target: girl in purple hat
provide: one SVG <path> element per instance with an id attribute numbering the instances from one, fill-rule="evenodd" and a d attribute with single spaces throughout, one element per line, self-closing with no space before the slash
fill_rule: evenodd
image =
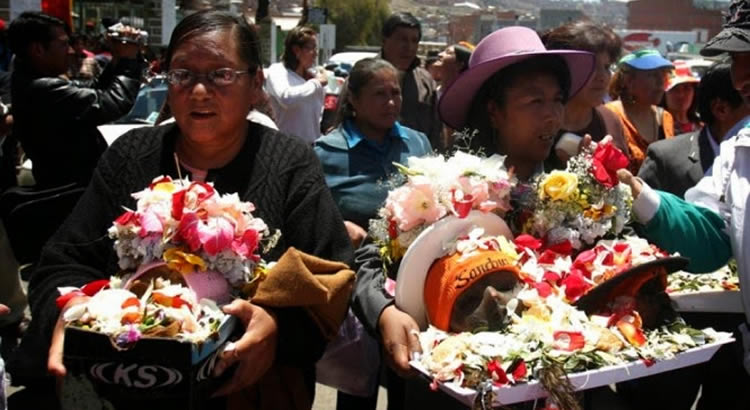
<path id="1" fill-rule="evenodd" d="M 471 148 L 489 155 L 495 153 L 506 155 L 506 166 L 514 168 L 518 178 L 524 182 L 543 170 L 543 162 L 548 156 L 563 122 L 565 103 L 585 85 L 594 68 L 594 55 L 588 52 L 567 50 L 547 50 L 535 32 L 523 27 L 509 27 L 492 33 L 480 42 L 471 57 L 468 70 L 461 74 L 442 96 L 439 105 L 439 110 L 442 120 L 456 130 L 466 129 L 477 132 L 471 141 Z"/>

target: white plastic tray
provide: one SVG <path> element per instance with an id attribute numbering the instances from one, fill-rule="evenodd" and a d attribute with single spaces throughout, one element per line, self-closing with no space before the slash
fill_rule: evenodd
<path id="1" fill-rule="evenodd" d="M 709 344 L 680 353 L 670 360 L 658 361 L 649 367 L 641 361 L 632 362 L 626 365 L 610 366 L 599 369 L 570 374 L 569 378 L 576 390 L 583 390 L 619 382 L 643 377 L 708 361 L 723 344 L 735 341 L 731 338 L 726 340 Z M 534 381 L 513 386 L 494 387 L 495 398 L 492 406 L 499 406 L 528 401 L 548 396 L 540 382 Z M 476 394 L 475 390 L 461 387 L 453 383 L 438 383 L 440 389 L 469 407 L 473 405 Z M 411 361 L 411 366 L 429 378 L 429 373 L 418 361 Z"/>
<path id="2" fill-rule="evenodd" d="M 722 290 L 718 291 L 714 291 L 669 293 L 670 297 L 676 304 L 676 310 L 682 312 L 705 312 L 728 313 L 743 313 L 744 309 L 740 291 Z"/>

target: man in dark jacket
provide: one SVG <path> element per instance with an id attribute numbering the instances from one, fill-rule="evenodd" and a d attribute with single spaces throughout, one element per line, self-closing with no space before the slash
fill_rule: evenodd
<path id="1" fill-rule="evenodd" d="M 96 127 L 125 115 L 132 107 L 139 89 L 142 64 L 137 58 L 139 45 L 131 43 L 119 43 L 113 45 L 113 61 L 102 74 L 86 87 L 61 77 L 66 73 L 73 51 L 69 43 L 68 31 L 65 24 L 57 18 L 38 12 L 24 12 L 11 23 L 9 30 L 10 47 L 16 55 L 15 66 L 12 77 L 12 96 L 13 132 L 33 164 L 33 174 L 38 187 L 49 187 L 75 183 L 86 185 L 100 156 L 108 145 Z"/>
<path id="2" fill-rule="evenodd" d="M 421 36 L 421 25 L 417 19 L 409 13 L 402 12 L 391 15 L 385 22 L 382 30 L 383 40 L 381 55 L 401 72 L 402 107 L 399 121 L 403 125 L 424 133 L 428 138 L 433 148 L 440 150 L 445 148 L 443 143 L 440 139 L 442 134 L 442 124 L 437 112 L 437 99 L 436 84 L 427 70 L 421 67 L 417 54 L 418 47 Z"/>
<path id="3" fill-rule="evenodd" d="M 680 197 L 684 196 L 685 191 L 698 183 L 708 169 L 713 165 L 714 159 L 719 153 L 719 145 L 724 139 L 734 136 L 747 121 L 746 117 L 750 114 L 750 110 L 732 84 L 729 62 L 713 64 L 702 78 L 697 90 L 697 106 L 701 119 L 705 125 L 701 130 L 680 135 L 672 139 L 655 142 L 649 146 L 646 159 L 643 163 L 638 175 L 653 188 L 672 193 Z"/>

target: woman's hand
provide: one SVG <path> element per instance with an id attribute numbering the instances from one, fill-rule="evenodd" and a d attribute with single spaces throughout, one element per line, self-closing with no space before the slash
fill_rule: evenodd
<path id="1" fill-rule="evenodd" d="M 354 248 L 358 248 L 367 235 L 367 231 L 358 225 L 350 221 L 344 221 L 348 235 L 351 241 Z"/>
<path id="2" fill-rule="evenodd" d="M 572 145 L 567 150 L 559 145 L 555 148 L 555 152 L 559 160 L 564 164 L 573 156 L 571 151 Z M 580 154 L 584 149 L 592 144 L 592 138 L 590 134 L 586 134 L 578 143 L 575 153 Z"/>
<path id="3" fill-rule="evenodd" d="M 64 337 L 65 327 L 64 315 L 67 310 L 76 305 L 86 302 L 90 298 L 87 296 L 79 296 L 71 299 L 68 302 L 61 311 L 53 331 L 50 347 L 48 353 L 48 372 L 50 373 L 58 379 L 58 383 L 61 383 L 62 379 L 66 374 L 66 369 L 63 363 Z"/>
<path id="4" fill-rule="evenodd" d="M 643 188 L 643 183 L 637 177 L 633 176 L 631 172 L 626 169 L 621 169 L 617 171 L 618 180 L 623 183 L 630 186 L 632 194 L 633 200 L 637 199 L 641 192 Z"/>
<path id="5" fill-rule="evenodd" d="M 396 372 L 402 376 L 409 376 L 412 372 L 409 364 L 410 356 L 415 353 L 421 353 L 421 348 L 418 337 L 419 327 L 411 316 L 395 307 L 393 304 L 384 309 L 380 316 L 378 325 L 388 365 Z"/>
<path id="6" fill-rule="evenodd" d="M 232 378 L 215 393 L 216 396 L 225 395 L 237 391 L 254 384 L 268 371 L 275 359 L 278 331 L 277 318 L 268 310 L 244 300 L 237 299 L 223 308 L 224 312 L 238 317 L 245 326 L 245 333 L 239 340 L 228 345 L 214 371 L 215 376 L 219 376 L 233 364 L 238 363 L 236 371 Z"/>
<path id="7" fill-rule="evenodd" d="M 4 304 L 0 304 L 0 316 L 5 315 L 9 313 L 10 313 L 10 309 L 5 305 Z"/>

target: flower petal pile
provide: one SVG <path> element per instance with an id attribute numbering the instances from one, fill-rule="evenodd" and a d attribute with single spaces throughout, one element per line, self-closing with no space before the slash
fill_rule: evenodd
<path id="1" fill-rule="evenodd" d="M 419 360 L 435 380 L 454 383 L 462 387 L 475 388 L 489 378 L 496 386 L 520 383 L 539 379 L 541 369 L 553 364 L 561 366 L 567 374 L 640 360 L 649 361 L 672 359 L 677 353 L 714 341 L 725 340 L 731 335 L 707 329 L 701 331 L 690 328 L 680 320 L 669 325 L 650 330 L 643 329 L 640 315 L 627 303 L 607 314 L 589 315 L 570 304 L 565 292 L 553 285 L 548 293 L 528 282 L 525 287 L 506 307 L 512 324 L 501 331 L 451 334 L 432 327 L 419 335 L 423 353 Z"/>
<path id="2" fill-rule="evenodd" d="M 63 317 L 65 322 L 76 327 L 109 335 L 119 347 L 126 348 L 144 337 L 167 337 L 187 342 L 198 343 L 203 342 L 217 332 L 221 324 L 227 317 L 213 300 L 207 299 L 196 300 L 195 293 L 190 289 L 180 284 L 174 284 L 165 279 L 157 278 L 148 286 L 140 296 L 130 290 L 123 288 L 124 281 L 119 278 L 112 278 L 87 285 L 80 289 L 72 288 L 61 288 L 57 302 L 60 307 L 64 306 L 71 297 L 85 295 L 91 297 L 84 302 L 74 305 L 65 311 Z"/>

